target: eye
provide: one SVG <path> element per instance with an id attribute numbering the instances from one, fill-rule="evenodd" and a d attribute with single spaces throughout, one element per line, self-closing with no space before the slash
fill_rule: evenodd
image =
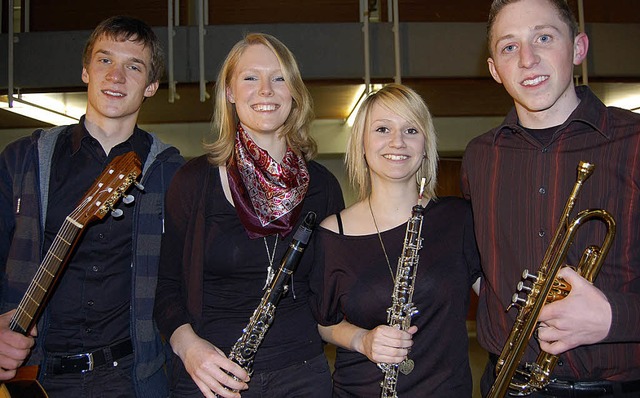
<path id="1" fill-rule="evenodd" d="M 414 128 L 408 128 L 406 131 L 406 133 L 412 135 L 417 134 L 419 133 L 418 129 Z"/>
<path id="2" fill-rule="evenodd" d="M 258 79 L 254 76 L 250 75 L 249 76 L 245 76 L 243 79 L 243 80 L 248 81 L 255 81 Z"/>
<path id="3" fill-rule="evenodd" d="M 280 76 L 278 76 L 273 78 L 273 81 L 279 82 L 283 82 L 285 81 L 284 77 Z"/>
<path id="4" fill-rule="evenodd" d="M 128 67 L 132 70 L 136 71 L 140 71 L 142 70 L 139 66 L 134 64 L 135 65 L 131 65 Z"/>
<path id="5" fill-rule="evenodd" d="M 516 45 L 511 44 L 506 46 L 505 46 L 502 51 L 502 52 L 506 53 L 510 53 L 516 50 Z"/>
<path id="6" fill-rule="evenodd" d="M 380 126 L 376 128 L 375 131 L 381 133 L 388 133 L 389 131 L 390 130 L 386 127 L 384 126 Z"/>
<path id="7" fill-rule="evenodd" d="M 540 36 L 538 40 L 543 43 L 546 43 L 551 41 L 551 36 L 546 34 L 544 34 Z"/>
<path id="8" fill-rule="evenodd" d="M 110 59 L 106 58 L 100 58 L 96 61 L 99 63 L 107 64 L 110 63 Z"/>

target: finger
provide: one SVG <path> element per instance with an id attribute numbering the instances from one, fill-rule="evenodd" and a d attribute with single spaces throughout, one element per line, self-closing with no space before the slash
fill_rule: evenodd
<path id="1" fill-rule="evenodd" d="M 228 375 L 232 375 L 232 379 L 234 376 L 238 381 L 243 382 L 250 382 L 250 377 L 246 370 L 239 365 L 229 359 L 222 364 L 220 368 L 224 370 Z"/>
<path id="2" fill-rule="evenodd" d="M 222 397 L 223 398 L 240 398 L 240 393 L 229 388 L 222 384 L 215 378 L 209 375 L 205 376 L 194 380 L 205 397 L 208 398 Z"/>
<path id="3" fill-rule="evenodd" d="M 575 270 L 567 266 L 568 267 L 563 267 L 557 272 L 557 277 L 564 280 L 573 286 L 574 284 L 588 282 L 583 277 L 578 274 Z"/>
<path id="4" fill-rule="evenodd" d="M 553 355 L 558 355 L 569 350 L 569 349 L 574 348 L 561 341 L 555 341 L 549 342 L 542 340 L 539 341 L 541 350 Z"/>
<path id="5" fill-rule="evenodd" d="M 246 390 L 248 387 L 247 383 L 246 383 L 236 375 L 220 368 L 214 375 L 217 382 L 223 386 L 229 389 L 236 390 Z M 246 372 L 240 368 L 240 369 L 246 376 Z"/>
<path id="6" fill-rule="evenodd" d="M 375 359 L 375 362 L 380 363 L 382 363 L 393 364 L 402 362 L 403 360 L 407 358 L 407 357 L 406 353 L 405 355 L 381 355 Z"/>
<path id="7" fill-rule="evenodd" d="M 0 380 L 4 381 L 12 379 L 16 374 L 16 369 L 8 369 L 0 368 Z"/>

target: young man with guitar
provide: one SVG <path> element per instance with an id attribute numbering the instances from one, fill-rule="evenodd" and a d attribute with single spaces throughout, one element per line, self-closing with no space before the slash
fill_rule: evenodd
<path id="1" fill-rule="evenodd" d="M 49 397 L 167 397 L 168 387 L 164 368 L 166 352 L 152 318 L 159 249 L 164 223 L 164 194 L 172 177 L 183 161 L 178 151 L 136 126 L 137 117 L 144 99 L 155 95 L 162 71 L 162 52 L 157 37 L 146 23 L 129 17 L 113 17 L 104 21 L 95 29 L 86 45 L 83 60 L 82 79 L 88 86 L 87 112 L 78 124 L 36 131 L 31 135 L 8 145 L 0 155 L 0 267 L 2 278 L 0 291 L 0 380 L 11 380 L 22 365 L 39 365 L 38 379 Z M 100 180 L 111 174 L 125 175 L 128 170 L 109 172 L 121 155 L 138 158 L 131 164 L 140 165 L 139 189 L 132 189 L 112 214 L 89 223 L 76 217 L 84 202 L 93 200 L 103 191 L 113 191 Z M 43 266 L 49 259 L 63 263 L 53 287 L 31 315 L 38 317 L 36 326 L 24 331 L 15 326 L 17 314 L 30 313 L 20 304 L 23 297 L 30 306 L 36 301 L 29 293 L 41 276 Z M 79 230 L 78 239 L 71 242 L 63 237 L 67 224 Z"/>

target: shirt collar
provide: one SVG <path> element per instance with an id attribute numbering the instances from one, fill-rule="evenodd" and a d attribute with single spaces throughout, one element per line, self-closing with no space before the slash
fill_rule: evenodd
<path id="1" fill-rule="evenodd" d="M 126 150 L 118 150 L 117 153 L 124 153 L 133 150 L 138 156 L 141 162 L 145 161 L 150 149 L 151 144 L 144 132 L 136 124 L 133 134 L 125 141 L 117 145 L 114 148 L 126 147 Z M 71 141 L 72 155 L 75 155 L 82 145 L 83 140 L 95 140 L 88 131 L 85 126 L 85 116 L 82 116 L 78 124 L 72 126 L 71 135 Z"/>
<path id="2" fill-rule="evenodd" d="M 562 125 L 558 127 L 558 131 L 563 130 L 573 123 L 580 123 L 587 124 L 597 132 L 606 138 L 611 139 L 612 132 L 608 132 L 606 129 L 608 115 L 607 108 L 593 92 L 586 86 L 580 86 L 575 89 L 580 102 L 576 108 Z M 494 131 L 493 143 L 495 144 L 499 135 L 504 134 L 512 134 L 517 131 L 523 131 L 518 123 L 518 117 L 515 107 L 512 107 L 502 123 Z"/>

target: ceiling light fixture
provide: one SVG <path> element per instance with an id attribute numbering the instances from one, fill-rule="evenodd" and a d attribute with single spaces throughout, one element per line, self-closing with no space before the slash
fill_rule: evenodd
<path id="1" fill-rule="evenodd" d="M 345 121 L 348 126 L 352 127 L 354 123 L 357 114 L 364 101 L 370 93 L 377 91 L 384 86 L 381 84 L 371 84 L 369 90 L 367 90 L 367 85 L 363 84 L 358 88 L 355 98 L 354 98 L 353 105 L 349 108 L 351 109 Z"/>
<path id="2" fill-rule="evenodd" d="M 18 114 L 30 118 L 44 122 L 55 126 L 60 125 L 65 125 L 78 123 L 80 117 L 65 111 L 64 106 L 62 103 L 54 109 L 52 106 L 46 106 L 24 99 L 22 95 L 17 97 L 13 97 L 12 106 L 9 106 L 9 99 L 7 95 L 0 96 L 0 109 Z"/>

